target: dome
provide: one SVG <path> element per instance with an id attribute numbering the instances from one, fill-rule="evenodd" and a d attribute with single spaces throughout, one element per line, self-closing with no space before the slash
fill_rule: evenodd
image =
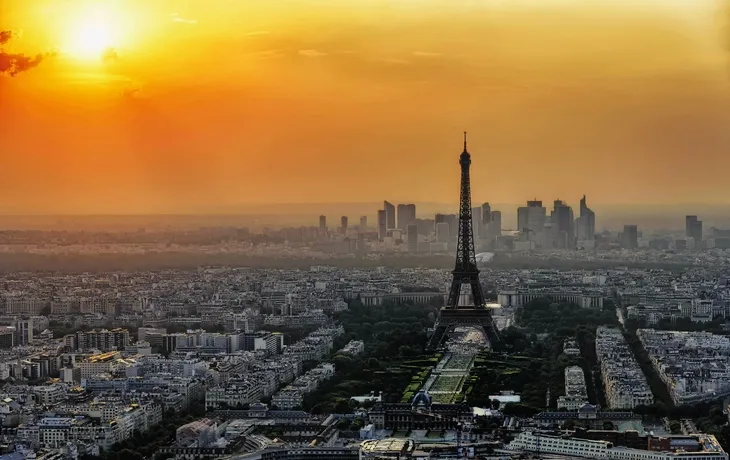
<path id="1" fill-rule="evenodd" d="M 412 407 L 431 407 L 431 398 L 425 390 L 420 390 L 414 397 L 412 401 Z"/>
<path id="2" fill-rule="evenodd" d="M 579 412 L 584 413 L 592 413 L 596 412 L 596 407 L 588 403 L 585 403 L 579 410 Z"/>

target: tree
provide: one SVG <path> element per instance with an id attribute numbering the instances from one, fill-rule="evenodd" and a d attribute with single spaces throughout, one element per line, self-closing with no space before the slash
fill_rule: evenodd
<path id="1" fill-rule="evenodd" d="M 493 410 L 499 410 L 500 406 L 500 401 L 497 399 L 493 399 L 491 402 L 491 406 Z"/>

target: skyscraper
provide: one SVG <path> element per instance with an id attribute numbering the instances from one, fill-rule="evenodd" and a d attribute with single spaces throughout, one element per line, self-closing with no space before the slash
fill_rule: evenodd
<path id="1" fill-rule="evenodd" d="M 385 212 L 386 218 L 386 230 L 395 229 L 396 227 L 396 209 L 394 205 L 387 201 L 384 201 L 383 208 Z"/>
<path id="2" fill-rule="evenodd" d="M 439 224 L 444 223 L 448 225 L 450 238 L 448 241 L 451 242 L 457 234 L 458 226 L 458 215 L 454 214 L 436 214 L 434 221 L 435 225 L 435 229 L 438 233 Z M 443 229 L 440 235 L 444 235 Z"/>
<path id="3" fill-rule="evenodd" d="M 478 238 L 483 237 L 483 230 L 482 230 L 484 226 L 482 222 L 482 207 L 475 207 L 471 209 L 472 215 L 473 236 L 475 239 Z"/>
<path id="4" fill-rule="evenodd" d="M 686 218 L 686 237 L 692 238 L 697 242 L 701 241 L 703 236 L 703 224 L 696 215 L 687 215 Z"/>
<path id="5" fill-rule="evenodd" d="M 624 225 L 624 229 L 622 235 L 622 246 L 627 249 L 634 249 L 638 248 L 638 229 L 637 225 Z"/>
<path id="6" fill-rule="evenodd" d="M 444 216 L 445 221 L 449 226 L 449 230 L 450 238 L 449 243 L 454 242 L 458 234 L 458 228 L 459 216 L 456 214 L 448 214 Z"/>
<path id="7" fill-rule="evenodd" d="M 386 210 L 378 210 L 377 216 L 378 220 L 378 240 L 383 241 L 387 233 L 387 219 Z"/>
<path id="8" fill-rule="evenodd" d="M 347 233 L 348 225 L 348 217 L 346 216 L 342 216 L 341 219 L 341 225 L 340 227 L 342 234 L 346 234 Z"/>
<path id="9" fill-rule="evenodd" d="M 542 232 L 546 219 L 546 208 L 542 206 L 542 201 L 533 200 L 527 202 L 527 205 L 518 208 L 517 217 L 518 215 L 517 230 L 529 234 L 538 234 Z"/>
<path id="10" fill-rule="evenodd" d="M 450 231 L 449 224 L 445 222 L 439 222 L 435 224 L 436 230 L 435 228 L 436 238 L 437 242 L 442 243 L 448 243 L 450 240 Z"/>
<path id="11" fill-rule="evenodd" d="M 364 232 L 367 228 L 367 216 L 361 216 L 360 219 L 360 229 L 359 227 L 360 232 Z"/>
<path id="12" fill-rule="evenodd" d="M 406 231 L 409 224 L 413 223 L 416 219 L 416 208 L 415 204 L 399 204 L 397 208 L 397 228 Z"/>
<path id="13" fill-rule="evenodd" d="M 558 233 L 558 248 L 571 249 L 575 247 L 574 216 L 572 208 L 562 201 L 560 200 L 554 200 L 554 208 L 551 215 L 551 221 L 555 226 Z"/>
<path id="14" fill-rule="evenodd" d="M 502 235 L 502 218 L 501 211 L 491 211 L 491 220 L 488 231 L 491 239 L 492 238 L 498 237 Z"/>
<path id="15" fill-rule="evenodd" d="M 324 235 L 327 233 L 327 229 L 326 216 L 324 215 L 320 215 L 319 218 L 319 231 L 320 235 Z"/>
<path id="16" fill-rule="evenodd" d="M 418 226 L 414 223 L 412 223 L 407 225 L 407 242 L 408 252 L 415 253 L 418 249 Z"/>
<path id="17" fill-rule="evenodd" d="M 587 205 L 585 194 L 580 201 L 580 215 L 577 221 L 577 241 L 591 241 L 595 240 L 595 214 Z"/>
<path id="18" fill-rule="evenodd" d="M 491 221 L 491 206 L 489 202 L 486 202 L 482 204 L 482 212 L 481 210 L 482 221 L 485 225 L 489 224 Z"/>

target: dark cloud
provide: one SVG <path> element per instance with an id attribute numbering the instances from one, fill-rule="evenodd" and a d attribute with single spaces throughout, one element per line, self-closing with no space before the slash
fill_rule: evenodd
<path id="1" fill-rule="evenodd" d="M 54 55 L 54 53 L 50 53 L 33 55 L 29 55 L 21 53 L 11 53 L 4 50 L 3 46 L 8 44 L 16 35 L 10 30 L 0 30 L 0 76 L 6 75 L 11 77 L 23 72 L 31 69 L 37 66 L 45 59 Z"/>
<path id="2" fill-rule="evenodd" d="M 0 30 L 0 46 L 5 44 L 11 40 L 13 36 L 13 32 L 8 30 Z"/>

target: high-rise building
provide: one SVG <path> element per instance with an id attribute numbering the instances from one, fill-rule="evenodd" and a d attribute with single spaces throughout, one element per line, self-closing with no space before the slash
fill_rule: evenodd
<path id="1" fill-rule="evenodd" d="M 575 247 L 574 219 L 574 215 L 571 207 L 561 200 L 554 200 L 554 208 L 551 215 L 551 220 L 556 229 L 558 237 L 557 248 L 571 249 Z"/>
<path id="2" fill-rule="evenodd" d="M 638 248 L 638 229 L 637 225 L 624 225 L 624 229 L 622 235 L 622 247 L 629 249 L 634 249 Z"/>
<path id="3" fill-rule="evenodd" d="M 580 215 L 577 221 L 577 241 L 591 241 L 595 240 L 595 214 L 587 205 L 585 194 L 580 201 Z"/>
<path id="4" fill-rule="evenodd" d="M 439 223 L 446 223 L 449 227 L 449 235 L 454 237 L 457 235 L 458 225 L 458 215 L 454 214 L 436 214 L 434 221 L 437 231 Z"/>
<path id="5" fill-rule="evenodd" d="M 445 218 L 446 215 L 442 214 L 435 214 L 434 219 L 434 232 L 438 232 L 437 231 L 438 224 L 447 222 L 446 221 Z"/>
<path id="6" fill-rule="evenodd" d="M 357 253 L 361 255 L 363 255 L 367 252 L 367 248 L 365 242 L 364 233 L 359 233 L 357 239 Z"/>
<path id="7" fill-rule="evenodd" d="M 686 238 L 693 238 L 697 242 L 701 241 L 703 237 L 703 224 L 696 215 L 687 215 L 685 221 L 686 219 Z"/>
<path id="8" fill-rule="evenodd" d="M 416 208 L 415 204 L 399 204 L 397 208 L 397 228 L 406 231 L 409 224 L 413 223 L 416 219 Z"/>
<path id="9" fill-rule="evenodd" d="M 377 231 L 378 229 L 378 240 L 383 241 L 387 233 L 387 219 L 386 210 L 378 210 L 377 216 L 378 220 L 377 225 L 378 223 Z"/>
<path id="10" fill-rule="evenodd" d="M 17 320 L 12 323 L 15 328 L 15 337 L 14 344 L 17 346 L 32 344 L 34 339 L 33 330 L 33 322 L 32 318 L 27 319 L 23 319 Z"/>
<path id="11" fill-rule="evenodd" d="M 491 221 L 491 206 L 489 202 L 484 202 L 481 207 L 482 209 L 481 213 L 482 221 L 485 225 L 489 224 Z"/>
<path id="12" fill-rule="evenodd" d="M 484 233 L 483 229 L 484 225 L 482 223 L 482 207 L 474 207 L 471 209 L 472 213 L 472 220 L 473 234 L 474 238 L 479 238 L 483 237 L 483 233 Z"/>
<path id="13" fill-rule="evenodd" d="M 396 227 L 396 209 L 394 205 L 387 201 L 384 201 L 383 208 L 385 212 L 386 218 L 386 230 L 395 229 Z"/>
<path id="14" fill-rule="evenodd" d="M 530 234 L 538 234 L 542 232 L 546 219 L 546 208 L 542 205 L 542 201 L 533 200 L 527 202 L 527 205 L 518 208 L 517 217 L 517 230 L 525 233 L 528 235 L 528 239 L 535 239 L 530 237 Z"/>
<path id="15" fill-rule="evenodd" d="M 348 225 L 348 217 L 346 216 L 342 216 L 341 219 L 341 227 L 340 227 L 342 235 L 347 233 Z"/>
<path id="16" fill-rule="evenodd" d="M 324 235 L 327 233 L 327 229 L 326 216 L 324 215 L 320 215 L 319 218 L 319 229 L 320 235 Z"/>
<path id="17" fill-rule="evenodd" d="M 359 230 L 362 232 L 364 232 L 367 228 L 367 216 L 361 216 L 360 219 L 360 226 Z"/>
<path id="18" fill-rule="evenodd" d="M 491 222 L 489 223 L 488 230 L 489 237 L 490 239 L 498 237 L 502 235 L 502 216 L 500 211 L 493 210 L 491 213 Z"/>
<path id="19" fill-rule="evenodd" d="M 435 232 L 435 223 L 434 219 L 423 219 L 417 218 L 414 223 L 417 225 L 419 235 L 429 235 Z"/>
<path id="20" fill-rule="evenodd" d="M 459 216 L 456 214 L 446 214 L 445 217 L 445 221 L 449 226 L 450 242 L 455 240 L 458 234 L 459 226 Z"/>
<path id="21" fill-rule="evenodd" d="M 412 223 L 407 225 L 407 238 L 408 252 L 412 253 L 417 252 L 418 248 L 418 227 L 416 223 Z"/>
<path id="22" fill-rule="evenodd" d="M 450 228 L 448 223 L 444 222 L 439 222 L 435 224 L 436 228 L 435 230 L 437 242 L 442 243 L 448 243 L 450 240 Z"/>

